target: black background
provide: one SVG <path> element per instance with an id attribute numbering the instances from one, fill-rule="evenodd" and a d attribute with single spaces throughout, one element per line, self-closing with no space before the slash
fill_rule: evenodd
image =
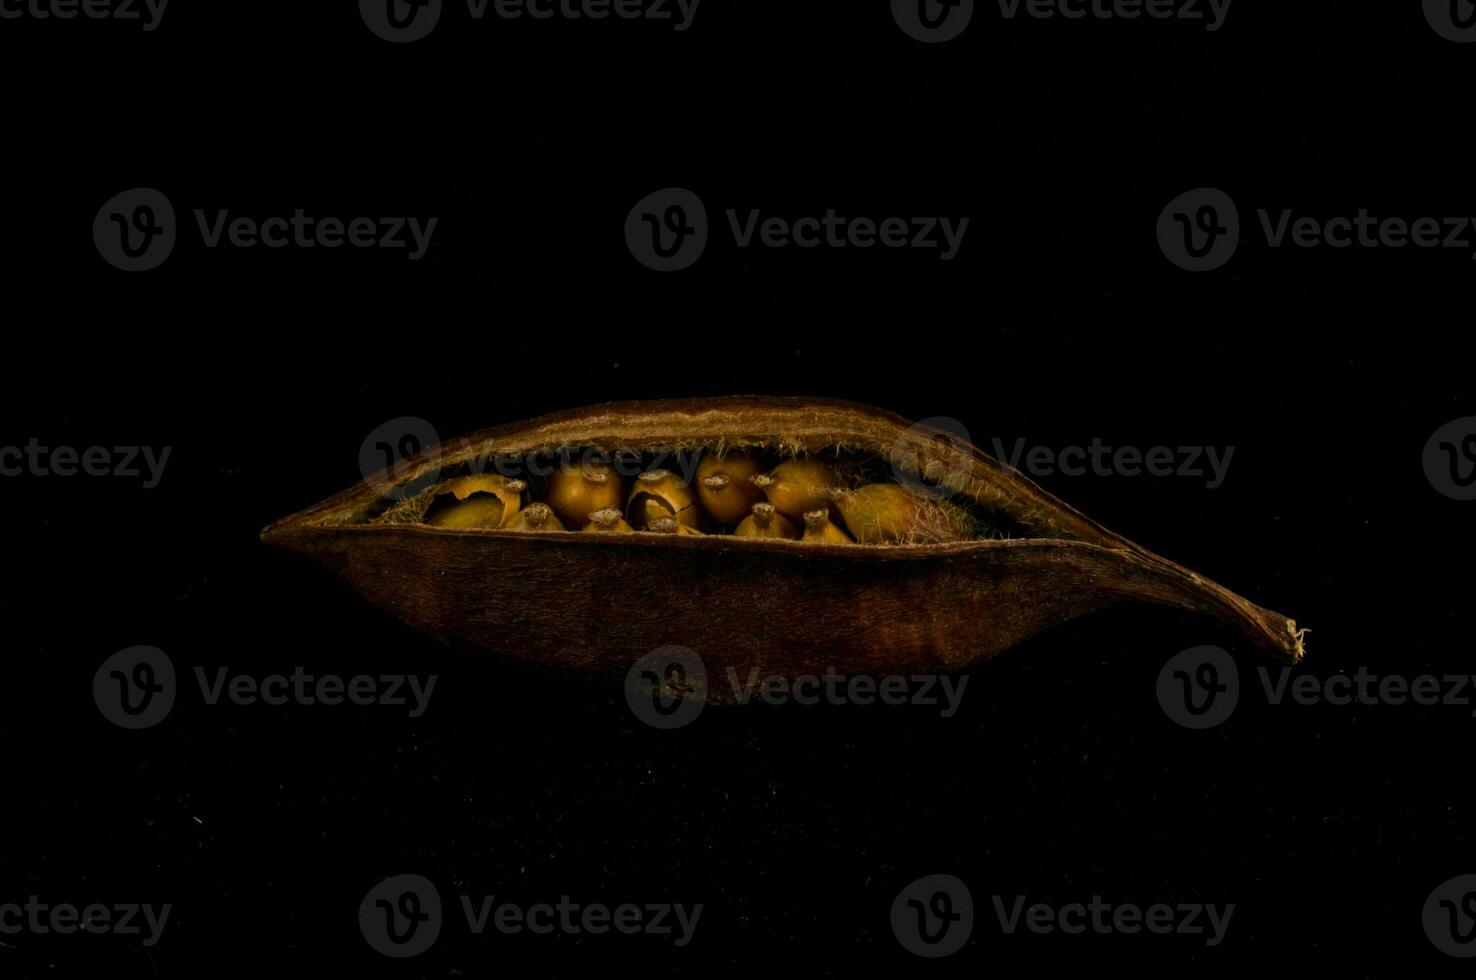
<path id="1" fill-rule="evenodd" d="M 414 976 L 573 975 L 610 967 L 687 975 L 905 970 L 946 976 L 1112 966 L 1158 975 L 1243 973 L 1271 963 L 1356 977 L 1457 970 L 1424 936 L 1421 904 L 1446 879 L 1476 870 L 1467 777 L 1471 707 L 1269 705 L 1254 672 L 1276 665 L 1208 622 L 1158 609 L 1125 608 L 1064 626 L 971 670 L 961 712 L 860 706 L 714 709 L 679 733 L 654 732 L 632 718 L 620 692 L 452 654 L 380 614 L 325 572 L 258 543 L 259 528 L 357 481 L 360 441 L 388 418 L 420 415 L 445 436 L 599 401 L 754 392 L 845 397 L 916 417 L 957 418 L 980 443 L 1236 446 L 1228 479 L 1044 476 L 1040 483 L 1110 527 L 1310 627 L 1308 674 L 1468 672 L 1468 507 L 1434 492 L 1419 463 L 1434 428 L 1472 411 L 1468 252 L 1266 248 L 1254 213 L 1476 215 L 1467 151 L 1475 49 L 1439 38 L 1415 4 L 1236 4 L 1218 33 L 1196 22 L 1005 20 L 987 3 L 957 41 L 925 46 L 899 31 L 885 2 L 704 1 L 689 31 L 644 22 L 475 22 L 454 2 L 426 41 L 393 46 L 368 32 L 353 5 L 173 4 L 154 33 L 113 22 L 0 20 L 6 111 L 4 444 L 173 446 L 163 481 L 22 476 L 1 481 L 8 517 L 0 901 L 173 903 L 157 947 L 116 936 L 0 936 L 3 975 L 211 976 L 236 970 Z M 162 647 L 181 670 L 438 673 L 441 682 L 424 718 L 378 707 L 207 707 L 187 696 L 158 728 L 126 733 L 101 718 L 89 692 L 100 661 L 135 643 Z M 728 207 L 772 214 L 969 215 L 969 233 L 952 263 L 925 252 L 736 249 L 720 223 Z M 319 215 L 438 215 L 431 252 L 204 249 L 192 227 L 194 207 L 264 217 L 301 207 Z M 517 901 L 703 903 L 696 939 L 469 935 L 453 909 L 460 893 Z M 1048 901 L 1236 903 L 1223 945 L 1190 936 L 1002 935 L 991 895 Z M 434 949 L 412 962 L 386 961 L 358 935 L 357 902 L 382 877 L 406 872 L 432 878 L 454 911 Z M 715 219 L 715 241 L 692 269 L 660 276 L 634 262 L 621 235 L 626 212 L 644 194 L 671 185 L 696 190 Z M 159 270 L 125 275 L 99 258 L 89 228 L 104 200 L 136 185 L 164 190 L 181 216 L 181 242 Z M 1158 251 L 1153 225 L 1169 199 L 1201 185 L 1231 193 L 1248 231 L 1232 262 L 1206 275 L 1180 272 Z M 1183 730 L 1161 711 L 1153 685 L 1168 656 L 1206 642 L 1232 650 L 1246 688 L 1234 717 L 1208 733 Z M 888 908 L 903 885 L 935 872 L 959 875 L 975 896 L 973 940 L 945 961 L 915 960 L 892 937 Z"/>

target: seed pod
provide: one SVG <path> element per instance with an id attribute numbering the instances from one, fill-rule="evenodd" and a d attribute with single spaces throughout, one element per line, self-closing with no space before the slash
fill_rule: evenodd
<path id="1" fill-rule="evenodd" d="M 508 525 L 519 513 L 522 495 L 527 485 L 521 479 L 511 479 L 496 475 L 481 474 L 450 480 L 438 491 L 424 517 L 424 523 L 432 526 L 452 529 L 499 528 Z"/>
<path id="2" fill-rule="evenodd" d="M 834 499 L 847 528 L 858 542 L 866 544 L 935 543 L 959 540 L 972 536 L 972 520 L 967 513 L 949 503 L 922 498 L 901 485 L 877 483 L 865 485 L 854 490 L 834 490 Z"/>
<path id="3" fill-rule="evenodd" d="M 696 526 L 700 518 L 700 512 L 696 505 L 696 497 L 691 487 L 679 475 L 663 469 L 654 469 L 638 475 L 626 507 L 627 520 L 636 528 L 644 529 L 651 521 L 674 517 L 679 523 Z"/>
<path id="4" fill-rule="evenodd" d="M 830 494 L 840 483 L 832 466 L 813 458 L 795 458 L 783 462 L 769 474 L 754 477 L 752 482 L 766 494 L 769 502 L 784 516 L 795 522 L 802 522 L 804 513 L 819 509 L 834 510 Z"/>
<path id="5" fill-rule="evenodd" d="M 829 511 L 824 508 L 804 513 L 805 528 L 802 540 L 808 542 L 830 544 L 845 544 L 852 543 L 851 537 L 843 530 L 831 521 Z"/>
<path id="6" fill-rule="evenodd" d="M 771 504 L 765 503 L 753 504 L 751 515 L 739 523 L 733 534 L 738 537 L 747 537 L 799 539 L 799 530 Z"/>
<path id="7" fill-rule="evenodd" d="M 704 536 L 702 532 L 691 526 L 681 523 L 673 518 L 667 517 L 657 519 L 650 522 L 645 531 L 661 534 L 690 535 Z"/>
<path id="8" fill-rule="evenodd" d="M 765 499 L 764 492 L 752 483 L 752 478 L 760 474 L 761 464 L 757 455 L 746 450 L 720 456 L 709 454 L 703 457 L 696 471 L 697 489 L 699 500 L 709 515 L 721 524 L 732 524 L 742 520 L 751 512 L 752 505 Z"/>
<path id="9" fill-rule="evenodd" d="M 546 501 L 566 527 L 582 527 L 589 522 L 591 513 L 603 509 L 620 507 L 624 498 L 624 482 L 608 462 L 601 460 L 588 460 L 579 463 L 567 461 L 550 476 Z"/>
<path id="10" fill-rule="evenodd" d="M 634 530 L 626 521 L 622 519 L 620 511 L 613 508 L 605 508 L 594 512 L 589 515 L 590 521 L 582 530 L 589 532 L 605 533 L 614 532 L 633 532 Z"/>
<path id="11" fill-rule="evenodd" d="M 523 507 L 507 527 L 512 530 L 529 531 L 561 531 L 566 529 L 550 508 L 546 504 L 534 502 Z"/>
<path id="12" fill-rule="evenodd" d="M 1304 657 L 1304 632 L 1294 620 L 1258 605 L 1100 525 L 976 447 L 935 439 L 931 430 L 874 408 L 828 400 L 744 397 L 605 405 L 497 427 L 432 450 L 266 527 L 262 539 L 319 561 L 389 614 L 452 646 L 518 656 L 547 668 L 623 684 L 637 652 L 673 642 L 700 653 L 710 676 L 747 676 L 752 670 L 861 675 L 928 673 L 965 667 L 1060 625 L 1130 600 L 1190 611 L 1238 632 L 1187 631 L 1183 646 L 1239 638 L 1293 664 Z M 399 492 L 431 482 L 447 460 L 536 454 L 550 447 L 620 447 L 649 453 L 672 447 L 787 447 L 823 459 L 842 446 L 861 468 L 884 473 L 892 460 L 918 458 L 920 472 L 947 472 L 952 504 L 924 500 L 920 515 L 984 514 L 1011 539 L 980 535 L 897 548 L 780 546 L 731 534 L 676 545 L 650 534 L 617 534 L 598 539 L 557 534 L 475 534 L 423 525 L 422 497 Z M 1272 548 L 1245 557 L 1279 569 L 1298 557 Z M 702 697 L 732 704 L 732 685 L 709 684 Z M 1167 515 L 1160 534 L 1169 541 L 1182 530 L 1183 515 Z"/>

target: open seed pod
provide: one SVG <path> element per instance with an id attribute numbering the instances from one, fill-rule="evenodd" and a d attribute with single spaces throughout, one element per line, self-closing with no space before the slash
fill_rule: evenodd
<path id="1" fill-rule="evenodd" d="M 702 656 L 709 677 L 836 672 L 850 675 L 938 672 L 991 656 L 1057 624 L 1124 601 L 1146 601 L 1193 611 L 1229 624 L 1251 642 L 1292 663 L 1302 656 L 1302 632 L 1294 623 L 1100 526 L 980 451 L 876 409 L 833 401 L 742 397 L 714 400 L 615 404 L 562 413 L 455 440 L 264 529 L 263 538 L 319 561 L 388 612 L 448 643 L 527 659 L 553 668 L 622 681 L 633 663 L 660 645 L 681 645 Z M 847 472 L 846 488 L 886 482 L 897 460 L 908 460 L 937 492 L 928 498 L 968 515 L 972 530 L 927 544 L 907 533 L 896 543 L 823 543 L 721 534 L 529 532 L 430 525 L 416 499 L 400 501 L 397 489 L 431 484 L 495 457 L 532 457 L 583 449 L 642 454 L 643 466 L 675 451 L 746 449 L 788 459 L 817 459 Z M 704 695 L 714 702 L 732 701 L 730 686 L 713 680 Z M 832 505 L 843 512 L 844 491 L 811 510 Z"/>

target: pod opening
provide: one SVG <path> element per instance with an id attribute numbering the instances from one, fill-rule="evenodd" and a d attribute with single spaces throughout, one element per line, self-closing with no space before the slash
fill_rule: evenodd
<path id="1" fill-rule="evenodd" d="M 893 546 L 996 539 L 1073 537 L 1032 509 L 1010 507 L 1011 499 L 1001 495 L 987 502 L 967 492 L 976 481 L 969 474 L 929 461 L 892 457 L 853 446 L 832 445 L 806 450 L 760 444 L 727 444 L 709 446 L 654 446 L 605 448 L 593 445 L 546 447 L 525 453 L 476 456 L 445 465 L 430 479 L 382 495 L 353 522 L 375 525 L 419 525 L 488 530 L 527 530 L 527 522 L 509 519 L 500 525 L 455 520 L 456 510 L 468 506 L 456 493 L 472 480 L 494 481 L 517 497 L 503 500 L 510 516 L 518 504 L 551 508 L 563 528 L 574 533 L 590 524 L 591 509 L 618 510 L 632 533 L 662 533 L 670 519 L 704 535 L 781 537 L 808 543 Z M 832 533 L 815 533 L 829 524 Z"/>

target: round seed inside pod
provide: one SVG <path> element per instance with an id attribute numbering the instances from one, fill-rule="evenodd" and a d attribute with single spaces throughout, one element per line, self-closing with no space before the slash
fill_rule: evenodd
<path id="1" fill-rule="evenodd" d="M 849 535 L 830 520 L 830 512 L 826 509 L 818 509 L 804 513 L 804 532 L 802 540 L 807 542 L 829 544 L 846 544 L 853 543 Z"/>
<path id="2" fill-rule="evenodd" d="M 753 504 L 764 500 L 764 492 L 752 483 L 752 478 L 760 473 L 761 463 L 755 454 L 745 450 L 724 455 L 708 454 L 703 457 L 696 471 L 697 493 L 702 506 L 718 523 L 731 524 L 741 521 L 748 515 Z"/>
<path id="3" fill-rule="evenodd" d="M 580 462 L 566 462 L 550 476 L 546 501 L 561 521 L 568 527 L 581 527 L 588 523 L 593 512 L 609 508 L 619 508 L 624 500 L 624 482 L 611 465 L 603 460 L 588 460 Z"/>
<path id="4" fill-rule="evenodd" d="M 834 490 L 835 502 L 847 528 L 858 542 L 867 544 L 932 543 L 965 539 L 974 536 L 974 521 L 965 511 L 951 504 L 922 498 L 897 484 L 878 483 L 865 485 L 854 490 Z"/>
<path id="5" fill-rule="evenodd" d="M 753 506 L 750 516 L 739 523 L 733 532 L 735 536 L 769 538 L 798 539 L 800 534 L 796 526 L 776 510 L 772 504 L 758 503 Z"/>
<path id="6" fill-rule="evenodd" d="M 531 503 L 521 509 L 514 519 L 507 527 L 512 530 L 531 531 L 561 531 L 566 529 L 549 506 L 542 503 Z"/>
<path id="7" fill-rule="evenodd" d="M 510 523 L 519 512 L 523 493 L 527 486 L 524 481 L 495 475 L 480 474 L 453 479 L 438 489 L 423 519 L 428 525 L 450 529 L 493 529 L 503 527 Z"/>
<path id="8" fill-rule="evenodd" d="M 605 533 L 614 532 L 634 532 L 633 528 L 623 519 L 619 510 L 612 508 L 606 508 L 591 513 L 589 523 L 582 529 L 587 532 Z"/>
<path id="9" fill-rule="evenodd" d="M 780 513 L 794 522 L 801 522 L 806 512 L 821 509 L 831 510 L 834 506 L 830 495 L 840 482 L 835 471 L 830 465 L 814 458 L 796 458 L 784 461 L 767 475 L 754 476 L 752 482 L 767 495 L 768 500 Z"/>
<path id="10" fill-rule="evenodd" d="M 627 520 L 636 528 L 643 529 L 653 521 L 671 517 L 684 525 L 696 526 L 700 518 L 700 512 L 696 505 L 696 496 L 691 486 L 677 474 L 663 469 L 655 469 L 639 474 L 633 487 L 626 508 Z"/>

